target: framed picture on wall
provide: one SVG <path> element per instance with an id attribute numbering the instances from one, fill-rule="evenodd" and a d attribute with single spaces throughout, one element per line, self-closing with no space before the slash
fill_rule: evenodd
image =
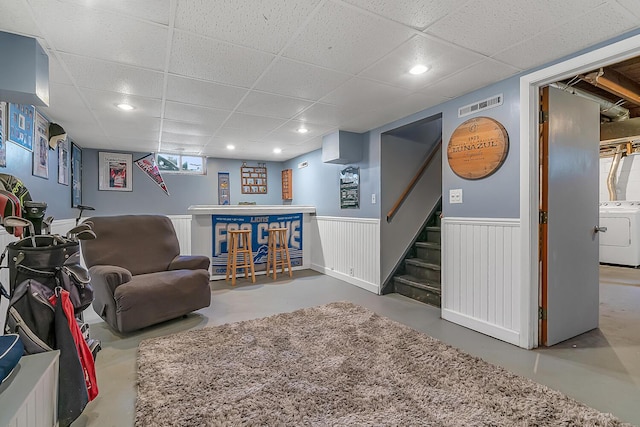
<path id="1" fill-rule="evenodd" d="M 7 102 L 0 102 L 0 167 L 6 167 L 6 151 L 7 129 Z"/>
<path id="2" fill-rule="evenodd" d="M 117 153 L 99 152 L 99 190 L 116 191 L 132 191 L 132 154 Z"/>
<path id="3" fill-rule="evenodd" d="M 8 120 L 9 126 L 8 140 L 30 151 L 32 150 L 34 133 L 35 110 L 34 106 L 9 103 L 9 116 Z"/>
<path id="4" fill-rule="evenodd" d="M 82 204 L 82 152 L 81 148 L 72 142 L 71 145 L 71 204 L 74 208 Z"/>
<path id="5" fill-rule="evenodd" d="M 48 131 L 49 123 L 39 112 L 36 112 L 35 137 L 35 143 L 33 147 L 33 175 L 43 178 L 48 179 L 49 175 L 48 167 L 49 159 Z"/>
<path id="6" fill-rule="evenodd" d="M 65 185 L 69 185 L 69 167 L 70 159 L 69 144 L 69 140 L 65 139 L 64 141 L 59 142 L 58 147 L 58 183 Z"/>

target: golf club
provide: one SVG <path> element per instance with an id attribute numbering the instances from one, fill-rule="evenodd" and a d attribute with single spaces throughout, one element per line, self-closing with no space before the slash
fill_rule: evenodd
<path id="1" fill-rule="evenodd" d="M 84 210 L 88 210 L 92 211 L 96 209 L 92 207 L 84 205 L 78 205 L 75 207 L 79 209 L 79 213 L 77 218 L 76 219 L 76 224 L 77 226 L 79 222 L 81 217 Z"/>
<path id="2" fill-rule="evenodd" d="M 46 232 L 45 234 L 50 234 L 51 232 L 51 225 L 54 219 L 54 217 L 53 216 L 49 216 L 43 220 L 42 223 Z"/>
<path id="3" fill-rule="evenodd" d="M 83 230 L 74 235 L 76 241 L 79 240 L 92 240 L 96 238 L 96 234 L 91 230 Z"/>
<path id="4" fill-rule="evenodd" d="M 71 236 L 83 231 L 91 230 L 91 227 L 88 225 L 83 223 L 74 227 L 67 232 L 66 235 L 67 238 L 71 238 Z"/>
<path id="5" fill-rule="evenodd" d="M 35 232 L 33 223 L 27 219 L 15 216 L 6 216 L 3 221 L 3 227 L 29 227 L 31 241 L 34 248 L 37 247 L 35 237 Z"/>

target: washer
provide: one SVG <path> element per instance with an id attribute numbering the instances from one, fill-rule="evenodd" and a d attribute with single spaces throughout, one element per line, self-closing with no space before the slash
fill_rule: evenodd
<path id="1" fill-rule="evenodd" d="M 608 231 L 599 233 L 599 258 L 601 263 L 609 263 L 636 267 L 640 266 L 640 201 L 608 201 L 600 203 L 599 214 L 599 223 L 600 227 L 606 227 Z"/>

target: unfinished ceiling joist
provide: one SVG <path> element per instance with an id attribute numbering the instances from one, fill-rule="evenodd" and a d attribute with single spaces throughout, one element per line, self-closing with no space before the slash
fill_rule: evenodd
<path id="1" fill-rule="evenodd" d="M 640 106 L 640 84 L 639 84 L 616 71 L 606 67 L 599 70 L 580 77 L 585 81 L 595 86 L 603 89 L 633 104 Z"/>

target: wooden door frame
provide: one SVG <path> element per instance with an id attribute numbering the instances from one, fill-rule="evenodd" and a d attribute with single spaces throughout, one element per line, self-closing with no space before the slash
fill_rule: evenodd
<path id="1" fill-rule="evenodd" d="M 540 273 L 539 268 L 539 217 L 540 195 L 539 170 L 539 118 L 540 114 L 539 97 L 540 88 L 549 84 L 581 73 L 640 55 L 640 34 L 638 34 L 521 77 L 520 82 L 520 214 L 521 234 L 520 257 L 521 262 L 520 287 L 520 347 L 533 348 L 539 345 L 538 333 L 539 335 L 538 314 Z"/>

